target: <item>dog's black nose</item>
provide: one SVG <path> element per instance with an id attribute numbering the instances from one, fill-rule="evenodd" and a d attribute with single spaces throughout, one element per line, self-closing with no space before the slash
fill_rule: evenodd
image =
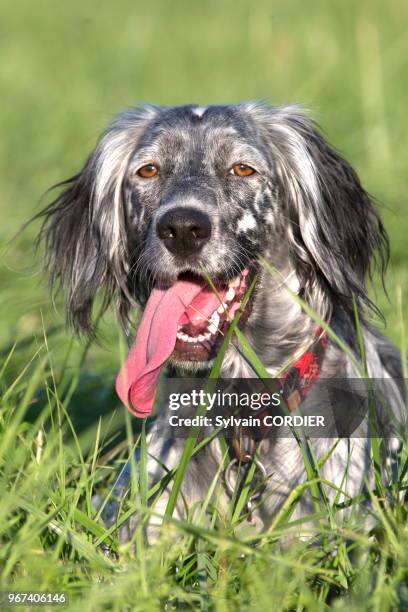
<path id="1" fill-rule="evenodd" d="M 177 208 L 166 212 L 159 220 L 157 224 L 157 234 L 171 253 L 182 256 L 188 256 L 199 252 L 211 236 L 211 223 L 209 217 L 203 212 L 193 208 Z"/>

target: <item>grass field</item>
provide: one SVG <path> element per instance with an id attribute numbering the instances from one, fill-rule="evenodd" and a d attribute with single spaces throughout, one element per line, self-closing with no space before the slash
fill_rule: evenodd
<path id="1" fill-rule="evenodd" d="M 331 605 L 337 609 L 376 610 L 408 609 L 407 515 L 401 496 L 407 485 L 406 468 L 407 447 L 403 450 L 399 472 L 385 505 L 378 486 L 371 499 L 376 527 L 372 533 L 365 532 L 356 514 L 345 527 L 336 522 L 337 507 L 320 506 L 318 536 L 324 545 L 297 544 L 283 552 L 279 546 L 280 537 L 291 528 L 289 513 L 254 547 L 238 535 L 232 517 L 222 517 L 203 500 L 202 509 L 213 519 L 210 528 L 190 519 L 183 524 L 168 523 L 158 544 L 147 548 L 141 529 L 135 535 L 134 546 L 119 547 L 117 532 L 107 533 L 92 503 L 93 493 L 105 493 L 132 445 L 131 430 L 135 427 L 115 396 L 112 384 L 123 355 L 123 344 L 110 312 L 100 325 L 101 343 L 89 346 L 71 337 L 65 326 L 61 299 L 52 304 L 41 271 L 41 257 L 32 250 L 38 225 L 34 224 L 12 240 L 20 226 L 47 202 L 46 189 L 79 170 L 102 128 L 118 110 L 142 101 L 166 104 L 226 102 L 265 98 L 276 104 L 297 102 L 309 108 L 330 139 L 356 167 L 366 188 L 379 200 L 393 249 L 387 279 L 389 301 L 378 288 L 376 298 L 387 319 L 385 333 L 406 351 L 403 329 L 408 320 L 408 227 L 406 179 L 408 172 L 408 78 L 406 73 L 408 5 L 402 0 L 283 2 L 157 0 L 151 4 L 127 0 L 79 2 L 3 1 L 0 6 L 0 132 L 0 283 L 0 388 L 2 405 L 0 416 L 0 588 L 12 590 L 63 590 L 70 593 L 70 609 L 123 609 L 322 610 Z M 148 493 L 143 486 L 134 495 L 136 505 L 124 507 L 121 516 L 138 509 L 144 517 Z M 97 544 L 103 541 L 121 553 L 119 561 L 104 556 Z"/>

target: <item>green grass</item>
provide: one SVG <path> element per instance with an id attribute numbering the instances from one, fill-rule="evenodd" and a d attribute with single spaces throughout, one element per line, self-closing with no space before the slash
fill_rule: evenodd
<path id="1" fill-rule="evenodd" d="M 138 510 L 141 520 L 132 546 L 120 546 L 116 530 L 107 533 L 91 500 L 94 493 L 106 493 L 133 445 L 131 431 L 137 427 L 118 402 L 113 389 L 114 378 L 123 356 L 123 346 L 111 312 L 100 325 L 102 343 L 86 346 L 64 329 L 62 300 L 52 304 L 42 277 L 40 257 L 32 251 L 38 224 L 9 242 L 21 225 L 42 206 L 41 196 L 49 186 L 77 172 L 109 118 L 122 108 L 141 101 L 169 104 L 225 102 L 265 98 L 276 104 L 298 102 L 309 108 L 328 136 L 357 169 L 366 188 L 380 200 L 393 251 L 387 279 L 389 302 L 378 288 L 376 298 L 387 319 L 386 333 L 406 352 L 408 228 L 406 209 L 406 179 L 408 168 L 406 106 L 408 83 L 406 74 L 408 5 L 400 0 L 361 2 L 332 0 L 273 2 L 156 0 L 152 5 L 128 0 L 60 3 L 44 0 L 13 2 L 5 0 L 0 6 L 1 96 L 0 125 L 0 265 L 0 394 L 0 565 L 2 589 L 67 590 L 71 597 L 71 609 L 168 609 L 181 607 L 224 610 L 239 609 L 325 609 L 328 605 L 351 610 L 385 610 L 408 606 L 407 516 L 402 499 L 407 482 L 407 447 L 403 450 L 399 472 L 385 504 L 374 490 L 371 502 L 375 528 L 368 534 L 356 513 L 345 526 L 338 522 L 339 504 L 320 499 L 315 515 L 319 547 L 300 541 L 282 552 L 278 541 L 292 529 L 290 516 L 301 494 L 317 485 L 325 490 L 315 463 L 309 479 L 294 491 L 272 527 L 254 547 L 249 535 L 238 532 L 236 517 L 223 516 L 207 497 L 183 524 L 169 518 L 158 544 L 147 547 L 141 527 L 151 511 L 145 504 L 151 494 L 143 474 L 134 480 L 132 502 L 125 502 L 120 519 Z M 120 553 L 119 562 L 105 557 L 97 543 L 104 541 Z"/>

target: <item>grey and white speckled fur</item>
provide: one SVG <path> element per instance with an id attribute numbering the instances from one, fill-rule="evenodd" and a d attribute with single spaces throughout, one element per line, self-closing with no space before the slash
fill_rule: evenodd
<path id="1" fill-rule="evenodd" d="M 96 294 L 104 290 L 106 306 L 113 301 L 126 331 L 130 307 L 144 305 L 154 282 L 173 283 L 181 272 L 201 272 L 203 267 L 215 281 L 232 279 L 250 262 L 262 255 L 279 271 L 284 283 L 263 270 L 258 284 L 253 309 L 244 329 L 246 336 L 267 368 L 273 373 L 312 339 L 315 325 L 288 293 L 286 285 L 303 298 L 323 318 L 328 319 L 351 349 L 358 353 L 353 322 L 353 298 L 359 308 L 370 375 L 378 379 L 395 378 L 390 404 L 400 423 L 406 420 L 400 356 L 395 348 L 366 322 L 366 313 L 374 308 L 367 295 L 366 278 L 376 253 L 383 269 L 388 253 L 387 237 L 377 211 L 351 166 L 329 145 L 311 120 L 295 106 L 276 108 L 255 102 L 237 105 L 201 107 L 193 105 L 178 107 L 148 106 L 126 110 L 109 126 L 80 173 L 64 183 L 62 193 L 45 211 L 43 232 L 48 267 L 52 284 L 61 284 L 66 293 L 68 318 L 77 330 L 92 334 L 92 305 Z M 263 446 L 261 459 L 272 475 L 257 518 L 266 527 L 291 490 L 306 476 L 296 442 L 289 438 L 280 438 Z M 183 260 L 168 251 L 156 234 L 156 223 L 167 209 L 187 205 L 204 211 L 211 217 L 211 238 L 199 254 Z M 340 486 L 345 468 L 349 470 L 344 493 L 354 496 L 370 478 L 369 442 L 364 437 L 340 441 L 322 473 L 327 479 Z M 219 464 L 220 456 L 216 441 L 193 459 L 182 489 L 187 502 L 203 498 Z M 358 376 L 352 361 L 332 342 L 325 356 L 321 376 L 342 378 Z M 178 464 L 184 440 L 169 443 L 152 433 L 149 451 L 170 469 Z M 235 345 L 229 347 L 221 374 L 226 377 L 251 377 L 254 373 Z M 137 169 L 152 161 L 161 167 L 156 180 L 146 181 L 137 176 Z M 257 172 L 244 180 L 228 172 L 235 162 L 251 165 Z M 316 454 L 322 457 L 334 440 L 313 440 Z M 148 468 L 152 481 L 163 476 L 163 469 L 152 459 Z M 310 500 L 305 496 L 296 512 L 309 512 Z M 166 493 L 159 502 L 166 504 Z"/>

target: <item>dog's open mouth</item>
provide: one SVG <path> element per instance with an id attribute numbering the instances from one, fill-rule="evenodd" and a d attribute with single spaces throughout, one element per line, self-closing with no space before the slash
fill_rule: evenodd
<path id="1" fill-rule="evenodd" d="M 246 267 L 233 281 L 216 283 L 214 292 L 204 278 L 183 273 L 170 287 L 156 286 L 151 293 L 142 317 L 135 342 L 117 379 L 117 391 L 122 400 L 137 416 L 144 417 L 151 413 L 161 368 L 170 360 L 179 365 L 198 364 L 205 364 L 215 357 L 223 338 L 237 311 L 240 307 L 256 273 L 256 266 Z M 251 310 L 251 298 L 242 309 L 240 323 L 244 322 L 248 317 Z"/>
<path id="2" fill-rule="evenodd" d="M 192 362 L 207 362 L 214 358 L 236 313 L 240 308 L 255 274 L 255 266 L 245 268 L 233 281 L 215 284 L 215 290 L 209 286 L 205 280 L 197 276 L 181 275 L 179 280 L 195 283 L 202 288 L 186 309 L 178 322 L 175 346 L 171 358 L 175 363 Z M 246 305 L 240 317 L 241 325 L 248 318 L 251 308 L 251 298 Z"/>

